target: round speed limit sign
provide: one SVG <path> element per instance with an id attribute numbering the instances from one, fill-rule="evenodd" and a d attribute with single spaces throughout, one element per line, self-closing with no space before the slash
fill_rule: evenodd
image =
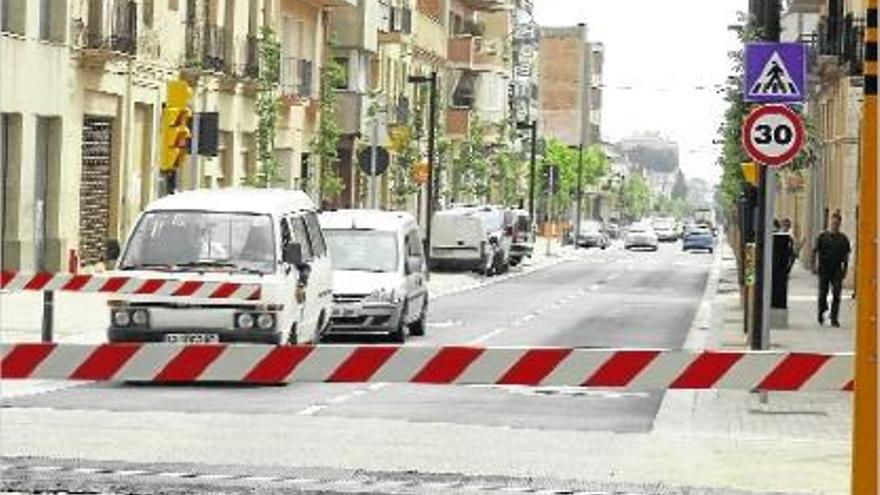
<path id="1" fill-rule="evenodd" d="M 795 157 L 803 146 L 805 133 L 803 122 L 799 115 L 784 105 L 763 105 L 750 112 L 743 123 L 742 132 L 743 145 L 750 157 L 756 161 L 772 167 L 781 167 Z"/>

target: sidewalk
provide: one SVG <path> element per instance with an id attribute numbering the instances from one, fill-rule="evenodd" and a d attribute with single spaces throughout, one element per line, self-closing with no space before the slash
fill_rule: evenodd
<path id="1" fill-rule="evenodd" d="M 747 487 L 776 486 L 816 494 L 849 494 L 850 452 L 852 420 L 851 395 L 843 392 L 821 393 L 753 393 L 746 391 L 677 391 L 667 391 L 656 417 L 652 434 L 664 439 L 690 437 L 697 443 L 744 447 L 748 442 L 757 442 L 765 450 L 752 453 L 763 457 L 770 463 L 759 470 L 749 467 L 750 463 L 726 467 L 735 486 Z M 816 278 L 797 265 L 793 270 L 789 287 L 789 328 L 772 328 L 770 334 L 771 348 L 775 350 L 832 352 L 852 351 L 854 307 L 850 292 L 845 291 L 841 308 L 841 328 L 819 326 L 816 320 Z M 692 332 L 709 332 L 700 336 L 705 348 L 748 349 L 748 340 L 743 331 L 743 311 L 740 305 L 735 259 L 729 247 L 723 243 L 719 263 L 717 291 L 706 296 L 711 300 L 711 322 L 707 329 L 695 325 Z M 711 456 L 719 460 L 734 455 L 723 448 L 711 452 Z M 743 459 L 747 458 L 746 452 L 738 452 Z"/>

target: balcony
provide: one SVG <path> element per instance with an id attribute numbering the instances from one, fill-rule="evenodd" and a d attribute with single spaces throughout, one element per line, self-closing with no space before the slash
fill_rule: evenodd
<path id="1" fill-rule="evenodd" d="M 790 0 L 788 3 L 788 7 L 787 12 L 794 13 L 819 13 L 822 7 L 826 2 L 828 0 Z"/>
<path id="2" fill-rule="evenodd" d="M 256 79 L 259 77 L 260 69 L 259 44 L 259 40 L 255 35 L 249 34 L 246 39 L 245 44 L 245 62 L 241 74 L 247 78 Z"/>
<path id="3" fill-rule="evenodd" d="M 185 66 L 205 70 L 217 72 L 225 72 L 230 69 L 231 63 L 228 59 L 226 43 L 226 31 L 223 27 L 207 24 L 200 27 L 192 23 L 187 23 L 187 28 L 185 48 Z"/>
<path id="4" fill-rule="evenodd" d="M 380 26 L 379 35 L 379 41 L 385 43 L 398 43 L 405 42 L 412 33 L 413 27 L 413 17 L 412 10 L 406 7 L 387 7 L 387 12 L 383 20 L 388 24 Z"/>
<path id="5" fill-rule="evenodd" d="M 447 109 L 446 114 L 446 132 L 451 137 L 464 137 L 468 134 L 470 123 L 472 110 L 469 108 L 458 108 L 452 107 Z"/>
<path id="6" fill-rule="evenodd" d="M 810 40 L 811 55 L 810 60 L 812 69 L 821 73 L 831 69 L 841 70 L 851 76 L 861 75 L 864 61 L 864 39 L 865 23 L 863 19 L 855 18 L 851 13 L 844 16 L 822 17 L 813 36 Z"/>
<path id="7" fill-rule="evenodd" d="M 424 13 L 422 11 L 418 11 L 415 16 L 414 43 L 416 49 L 429 57 L 435 58 L 439 64 L 447 59 L 448 36 L 448 32 L 445 26 Z"/>
<path id="8" fill-rule="evenodd" d="M 136 55 L 138 42 L 137 33 L 137 3 L 132 0 L 117 0 L 110 2 L 110 9 L 105 13 L 105 2 L 101 0 L 89 0 L 89 15 L 82 42 L 80 58 L 83 63 L 102 63 L 117 54 Z"/>
<path id="9" fill-rule="evenodd" d="M 293 57 L 285 57 L 281 59 L 280 70 L 280 87 L 283 100 L 290 102 L 315 99 L 312 73 L 313 71 L 313 62 Z"/>
<path id="10" fill-rule="evenodd" d="M 337 99 L 335 113 L 335 120 L 343 134 L 366 134 L 367 111 L 369 107 L 369 102 L 366 94 L 345 90 L 339 90 L 336 94 Z"/>

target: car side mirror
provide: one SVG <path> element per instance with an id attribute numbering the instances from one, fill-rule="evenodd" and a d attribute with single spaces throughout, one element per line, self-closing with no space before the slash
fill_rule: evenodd
<path id="1" fill-rule="evenodd" d="M 282 251 L 282 261 L 294 266 L 299 267 L 303 264 L 303 258 L 302 247 L 300 243 L 294 243 L 296 242 L 285 245 Z"/>
<path id="2" fill-rule="evenodd" d="M 406 259 L 406 264 L 405 266 L 407 275 L 408 274 L 420 273 L 423 269 L 423 261 L 420 257 L 416 256 L 411 256 Z"/>
<path id="3" fill-rule="evenodd" d="M 114 239 L 109 239 L 105 241 L 105 261 L 110 262 L 117 261 L 120 255 L 121 251 L 120 245 L 118 240 Z"/>

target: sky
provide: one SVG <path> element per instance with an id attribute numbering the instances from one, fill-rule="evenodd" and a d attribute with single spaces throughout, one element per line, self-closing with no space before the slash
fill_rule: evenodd
<path id="1" fill-rule="evenodd" d="M 740 47 L 735 33 L 727 27 L 737 23 L 737 12 L 747 10 L 748 0 L 535 0 L 535 18 L 540 26 L 573 26 L 581 22 L 586 23 L 589 41 L 603 43 L 605 47 L 602 140 L 612 142 L 639 132 L 655 131 L 679 143 L 681 169 L 687 178 L 700 177 L 715 185 L 719 181 L 720 169 L 715 163 L 721 147 L 712 144 L 726 108 L 723 97 L 713 85 L 723 85 L 730 72 L 729 51 Z"/>

